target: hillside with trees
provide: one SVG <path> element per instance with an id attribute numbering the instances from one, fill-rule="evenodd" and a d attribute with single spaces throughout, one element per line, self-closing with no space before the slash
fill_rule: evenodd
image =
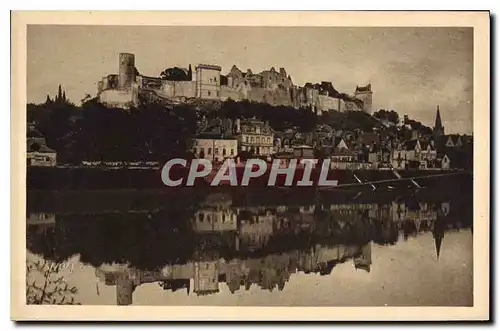
<path id="1" fill-rule="evenodd" d="M 399 115 L 394 111 L 379 110 L 374 116 L 358 111 L 342 112 L 330 111 L 318 116 L 308 109 L 283 106 L 276 107 L 266 104 L 246 101 L 238 102 L 229 100 L 215 104 L 187 103 L 165 105 L 160 103 L 144 103 L 127 111 L 120 108 L 108 108 L 93 99 L 84 102 L 82 106 L 76 106 L 67 99 L 64 91 L 60 86 L 57 95 L 52 98 L 48 95 L 45 104 L 27 104 L 28 120 L 46 137 L 47 145 L 58 152 L 59 163 L 79 164 L 83 161 L 161 161 L 173 157 L 186 156 L 192 139 L 196 134 L 202 122 L 210 122 L 216 119 L 254 118 L 267 122 L 275 131 L 282 131 L 293 127 L 302 132 L 311 132 L 317 124 L 326 124 L 337 130 L 351 131 L 358 130 L 372 132 L 374 128 L 385 128 L 380 119 L 386 119 L 393 124 L 399 121 Z M 431 134 L 432 130 L 418 122 L 405 117 L 405 124 L 425 134 Z M 404 125 L 401 130 L 409 130 Z M 395 126 L 386 130 L 396 130 Z"/>

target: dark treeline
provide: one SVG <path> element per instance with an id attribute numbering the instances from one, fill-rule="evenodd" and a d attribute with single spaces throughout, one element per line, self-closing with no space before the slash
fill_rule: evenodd
<path id="1" fill-rule="evenodd" d="M 92 101 L 86 103 L 81 107 L 76 107 L 70 104 L 56 104 L 28 105 L 29 120 L 33 122 L 46 138 L 48 146 L 55 149 L 58 153 L 59 162 L 77 164 L 84 160 L 93 161 L 158 161 L 166 159 L 174 155 L 178 156 L 184 154 L 189 140 L 195 133 L 197 125 L 196 109 L 187 105 L 181 105 L 168 108 L 157 104 L 151 104 L 127 111 L 117 108 L 109 108 Z"/>
<path id="2" fill-rule="evenodd" d="M 216 113 L 214 115 L 221 118 L 229 118 L 233 119 L 240 118 L 254 118 L 268 122 L 271 127 L 275 130 L 284 130 L 292 127 L 296 127 L 303 132 L 311 131 L 317 123 L 317 117 L 314 113 L 307 109 L 303 108 L 296 109 L 296 108 L 285 106 L 272 106 L 268 104 L 245 101 L 237 102 L 232 100 L 228 100 L 222 104 L 220 110 Z"/>

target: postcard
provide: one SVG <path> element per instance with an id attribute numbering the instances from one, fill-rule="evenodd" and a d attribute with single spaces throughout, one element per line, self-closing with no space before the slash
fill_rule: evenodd
<path id="1" fill-rule="evenodd" d="M 490 12 L 264 12 L 117 12 L 13 11 L 12 15 L 12 175 L 12 205 L 11 316 L 12 320 L 181 321 L 489 321 L 490 270 L 490 168 Z"/>

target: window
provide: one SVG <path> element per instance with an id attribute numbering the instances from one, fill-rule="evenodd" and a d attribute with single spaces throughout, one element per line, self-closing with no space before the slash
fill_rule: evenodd
<path id="1" fill-rule="evenodd" d="M 215 148 L 214 150 L 214 154 L 217 155 L 218 155 L 219 151 L 218 148 Z"/>
<path id="2" fill-rule="evenodd" d="M 259 145 L 260 141 L 260 137 L 256 137 L 256 143 L 258 143 Z"/>
<path id="3" fill-rule="evenodd" d="M 251 143 L 254 143 L 254 137 L 251 137 Z"/>
<path id="4" fill-rule="evenodd" d="M 226 148 L 223 148 L 223 156 L 226 156 Z"/>
<path id="5" fill-rule="evenodd" d="M 210 95 L 211 97 L 211 92 L 210 91 L 207 92 L 209 97 Z"/>
<path id="6" fill-rule="evenodd" d="M 248 136 L 244 137 L 246 138 L 246 143 L 249 143 L 249 137 Z"/>
<path id="7" fill-rule="evenodd" d="M 202 222 L 204 221 L 204 215 L 205 214 L 201 213 L 199 215 L 199 221 Z"/>
<path id="8" fill-rule="evenodd" d="M 234 149 L 231 149 L 231 155 L 234 155 Z"/>
<path id="9" fill-rule="evenodd" d="M 200 155 L 204 154 L 204 148 L 200 148 L 200 152 L 199 153 Z M 209 153 L 210 155 L 210 150 Z"/>
<path id="10" fill-rule="evenodd" d="M 213 78 L 214 82 L 217 82 L 217 78 L 215 77 Z"/>
<path id="11" fill-rule="evenodd" d="M 208 148 L 208 153 L 206 154 L 211 155 L 212 153 L 212 148 Z"/>

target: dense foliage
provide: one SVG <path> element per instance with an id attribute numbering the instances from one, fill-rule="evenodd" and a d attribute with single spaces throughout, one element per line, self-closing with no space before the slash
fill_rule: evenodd
<path id="1" fill-rule="evenodd" d="M 247 101 L 237 102 L 229 100 L 223 103 L 219 111 L 213 115 L 220 118 L 229 118 L 233 119 L 240 118 L 254 118 L 267 121 L 274 130 L 284 130 L 291 127 L 297 127 L 299 130 L 304 132 L 311 131 L 317 123 L 317 116 L 309 110 L 303 108 L 297 109 L 292 107 L 282 106 L 274 106 L 263 103 L 256 103 Z"/>

